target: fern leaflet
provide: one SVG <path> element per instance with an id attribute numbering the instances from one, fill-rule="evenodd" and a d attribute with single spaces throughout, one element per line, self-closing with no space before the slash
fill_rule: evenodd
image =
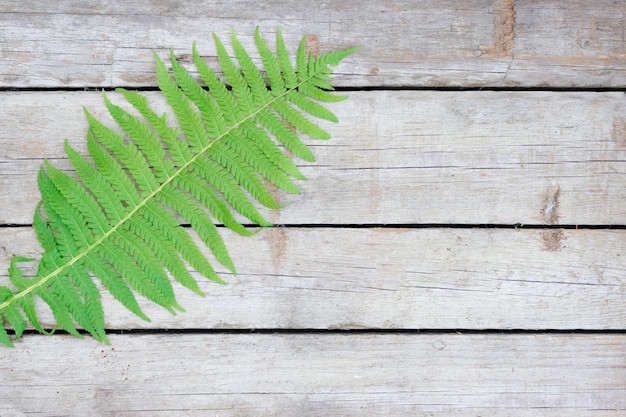
<path id="1" fill-rule="evenodd" d="M 39 172 L 38 183 L 42 199 L 36 210 L 33 227 L 44 251 L 34 276 L 27 277 L 17 265 L 34 260 L 16 256 L 10 261 L 9 276 L 12 287 L 0 285 L 0 343 L 11 347 L 29 325 L 42 333 L 49 334 L 39 323 L 35 308 L 35 298 L 42 299 L 49 307 L 59 328 L 77 336 L 81 327 L 99 341 L 107 343 L 101 297 L 95 278 L 126 308 L 145 320 L 150 320 L 141 310 L 136 293 L 174 313 L 183 310 L 176 300 L 171 279 L 202 295 L 190 268 L 217 283 L 224 283 L 179 220 L 189 224 L 219 262 L 235 274 L 235 267 L 215 224 L 220 223 L 240 235 L 252 234 L 234 215 L 235 211 L 256 225 L 268 226 L 255 205 L 280 208 L 267 188 L 270 184 L 292 194 L 300 192 L 295 181 L 305 179 L 284 149 L 305 160 L 313 162 L 314 156 L 296 132 L 318 139 L 327 139 L 331 136 L 305 115 L 336 122 L 336 116 L 320 103 L 346 99 L 331 93 L 332 87 L 328 83 L 331 68 L 356 49 L 347 49 L 317 56 L 307 55 L 304 37 L 298 48 L 294 69 L 279 29 L 274 55 L 256 29 L 255 42 L 266 72 L 258 69 L 233 32 L 231 41 L 236 64 L 218 37 L 214 36 L 222 79 L 202 60 L 194 43 L 193 60 L 203 85 L 197 81 L 171 56 L 171 73 L 155 53 L 159 88 L 171 108 L 177 127 L 171 127 L 165 114 L 159 116 L 151 108 L 146 97 L 136 92 L 118 89 L 138 114 L 134 115 L 115 104 L 103 93 L 104 103 L 123 134 L 106 126 L 85 110 L 89 126 L 87 137 L 88 158 L 82 156 L 66 143 L 65 150 L 76 174 L 67 174 L 46 163 Z"/>

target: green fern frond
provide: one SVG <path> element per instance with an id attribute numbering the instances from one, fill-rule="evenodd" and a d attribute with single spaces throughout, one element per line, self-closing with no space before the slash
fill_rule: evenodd
<path id="1" fill-rule="evenodd" d="M 194 79 L 175 59 L 171 52 L 171 72 L 155 53 L 158 84 L 175 120 L 168 122 L 168 114 L 157 115 L 142 94 L 122 89 L 117 90 L 134 107 L 135 115 L 115 104 L 103 93 L 104 104 L 118 127 L 114 129 L 103 124 L 85 109 L 88 124 L 87 141 L 88 157 L 81 155 L 66 142 L 65 149 L 75 173 L 67 174 L 46 162 L 39 172 L 38 183 L 42 198 L 34 215 L 33 228 L 44 251 L 34 276 L 26 276 L 19 265 L 34 260 L 17 256 L 13 257 L 9 269 L 10 286 L 0 285 L 0 343 L 9 346 L 30 326 L 42 333 L 49 334 L 39 322 L 35 307 L 36 299 L 42 300 L 51 311 L 57 327 L 78 337 L 82 329 L 101 342 L 108 343 L 100 289 L 95 280 L 128 310 L 145 320 L 150 320 L 141 310 L 137 294 L 175 314 L 184 309 L 177 303 L 172 280 L 203 296 L 191 269 L 213 281 L 223 283 L 208 259 L 197 245 L 185 225 L 204 243 L 215 260 L 235 274 L 235 267 L 220 233 L 219 224 L 243 236 L 254 233 L 238 220 L 235 213 L 260 226 L 269 226 L 257 209 L 257 205 L 275 209 L 280 208 L 269 189 L 275 187 L 289 193 L 300 193 L 295 181 L 305 179 L 286 151 L 306 161 L 314 161 L 314 156 L 298 133 L 312 138 L 327 139 L 331 136 L 313 119 L 337 122 L 337 117 L 321 103 L 340 101 L 346 98 L 330 92 L 330 69 L 355 50 L 351 49 L 315 56 L 306 53 L 304 37 L 296 52 L 294 67 L 279 29 L 274 54 L 256 29 L 254 40 L 265 71 L 259 70 L 233 31 L 231 41 L 234 59 L 218 37 L 214 36 L 218 60 L 224 81 L 203 61 L 193 43 L 193 58 L 200 80 Z"/>

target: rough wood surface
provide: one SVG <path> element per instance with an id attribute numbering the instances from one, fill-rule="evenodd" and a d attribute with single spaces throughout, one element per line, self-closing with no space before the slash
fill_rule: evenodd
<path id="1" fill-rule="evenodd" d="M 187 68 L 193 40 L 209 64 L 216 63 L 210 34 L 215 31 L 227 44 L 232 27 L 251 51 L 254 27 L 259 25 L 270 43 L 278 26 L 293 49 L 304 34 L 313 53 L 358 45 L 362 48 L 339 66 L 333 84 L 353 90 L 376 86 L 372 91 L 350 91 L 351 99 L 335 107 L 341 123 L 331 127 L 332 141 L 315 143 L 316 166 L 301 166 L 310 181 L 302 183 L 302 196 L 276 195 L 287 209 L 266 214 L 271 222 L 298 227 L 276 227 L 246 239 L 224 235 L 240 274 L 226 277 L 227 287 L 202 281 L 205 299 L 178 289 L 179 300 L 189 311 L 175 317 L 146 303 L 144 310 L 154 321 L 146 324 L 105 295 L 108 328 L 122 334 L 111 334 L 112 347 L 63 336 L 28 335 L 12 350 L 0 348 L 0 417 L 47 416 L 256 416 L 369 416 L 620 417 L 626 414 L 626 266 L 626 101 L 622 90 L 626 85 L 626 7 L 622 1 L 602 0 L 343 1 L 303 2 L 297 0 L 202 2 L 162 1 L 3 0 L 0 9 L 0 286 L 7 283 L 6 269 L 11 255 L 40 255 L 30 224 L 37 199 L 36 173 L 45 158 L 60 168 L 68 166 L 62 150 L 64 138 L 84 153 L 85 122 L 81 105 L 106 119 L 100 95 L 89 87 L 154 87 L 154 51 L 164 58 L 169 47 Z M 542 89 L 546 91 L 434 91 L 437 87 Z M 44 323 L 50 325 L 50 314 L 39 304 Z"/>
<path id="2" fill-rule="evenodd" d="M 239 272 L 235 278 L 219 268 L 228 285 L 222 287 L 198 276 L 205 299 L 177 286 L 177 295 L 186 312 L 176 316 L 145 302 L 144 311 L 154 320 L 147 324 L 106 295 L 107 327 L 113 329 L 145 328 L 192 329 L 473 329 L 623 329 L 626 322 L 625 283 L 626 231 L 593 230 L 399 229 L 276 228 L 264 230 L 249 239 L 223 233 Z M 0 282 L 9 280 L 5 272 L 13 250 L 20 255 L 38 257 L 39 248 L 30 228 L 0 229 Z M 50 315 L 45 313 L 43 322 L 50 323 Z"/>
<path id="3" fill-rule="evenodd" d="M 315 417 L 374 416 L 442 416 L 597 417 L 626 415 L 626 369 L 623 356 L 626 349 L 626 335 L 462 335 L 438 334 L 420 335 L 398 334 L 369 335 L 280 334 L 222 335 L 112 335 L 113 347 L 105 347 L 90 340 L 80 341 L 64 337 L 31 337 L 14 350 L 0 350 L 0 414 L 4 417 L 27 416 L 164 416 L 232 417 L 263 416 Z"/>
<path id="4" fill-rule="evenodd" d="M 303 166 L 303 172 L 311 180 L 301 183 L 302 195 L 277 197 L 288 206 L 285 210 L 266 214 L 272 222 L 287 224 L 571 224 L 626 224 L 626 101 L 622 93 L 370 91 L 350 93 L 350 99 L 334 107 L 340 121 L 338 125 L 326 125 L 333 135 L 332 141 L 311 142 L 318 161 L 311 167 Z M 83 105 L 105 121 L 106 111 L 99 92 L 5 92 L 0 95 L 0 118 L 3 122 L 0 138 L 0 192 L 12 198 L 0 200 L 0 223 L 29 224 L 38 199 L 36 173 L 46 158 L 59 167 L 65 166 L 63 144 L 66 138 L 78 151 L 85 152 L 86 119 L 81 109 Z M 155 94 L 149 93 L 157 108 L 166 110 Z M 115 102 L 124 103 L 116 93 L 110 93 Z"/>
<path id="5" fill-rule="evenodd" d="M 198 40 L 207 59 L 214 59 L 210 34 L 214 32 L 226 39 L 236 27 L 246 47 L 252 45 L 251 35 L 256 25 L 262 27 L 269 40 L 278 26 L 284 28 L 286 41 L 295 47 L 302 35 L 308 35 L 310 47 L 324 51 L 360 44 L 362 50 L 339 67 L 335 83 L 342 86 L 580 87 L 622 87 L 626 85 L 626 53 L 624 41 L 625 4 L 612 0 L 538 1 L 476 0 L 459 3 L 452 1 L 335 1 L 302 3 L 298 0 L 260 2 L 245 0 L 223 2 L 133 1 L 116 0 L 98 3 L 79 1 L 45 2 L 33 0 L 5 0 L 0 5 L 0 31 L 2 38 L 0 53 L 0 87 L 97 87 L 154 85 L 152 49 L 163 55 L 171 46 L 182 60 L 187 60 L 193 40 Z"/>

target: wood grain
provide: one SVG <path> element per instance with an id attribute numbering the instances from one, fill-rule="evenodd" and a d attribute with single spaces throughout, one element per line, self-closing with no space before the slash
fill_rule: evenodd
<path id="1" fill-rule="evenodd" d="M 308 141 L 317 157 L 316 164 L 301 166 L 309 181 L 301 182 L 302 195 L 290 196 L 278 193 L 277 198 L 288 207 L 280 212 L 265 212 L 271 222 L 286 224 L 592 224 L 626 224 L 626 107 L 623 93 L 371 91 L 350 93 L 350 99 L 333 107 L 340 121 L 337 125 L 323 124 L 333 136 L 329 142 Z M 38 198 L 36 175 L 45 158 L 59 167 L 68 167 L 63 148 L 65 138 L 79 151 L 85 153 L 86 121 L 81 106 L 85 106 L 100 119 L 108 120 L 100 92 L 5 92 L 0 94 L 0 120 L 4 121 L 0 135 L 0 193 L 12 197 L 0 200 L 0 224 L 30 224 Z M 155 93 L 147 93 L 156 108 L 163 112 L 166 108 Z M 109 93 L 116 103 L 124 103 L 116 93 Z"/>
<path id="2" fill-rule="evenodd" d="M 243 0 L 214 3 L 171 1 L 110 1 L 98 5 L 77 0 L 51 3 L 32 0 L 7 0 L 0 5 L 0 30 L 2 34 L 0 86 L 12 88 L 31 87 L 79 87 L 150 86 L 155 84 L 152 50 L 163 56 L 170 47 L 182 61 L 188 61 L 192 41 L 198 40 L 200 49 L 208 60 L 215 61 L 211 32 L 227 40 L 232 28 L 236 28 L 245 46 L 252 47 L 254 26 L 260 25 L 269 41 L 277 27 L 283 27 L 286 42 L 295 48 L 301 37 L 307 34 L 322 52 L 359 45 L 362 50 L 339 66 L 334 83 L 339 86 L 500 87 L 623 87 L 626 83 L 626 56 L 623 35 L 625 9 L 623 3 L 610 0 L 541 1 L 475 0 L 467 2 L 402 0 L 392 2 L 357 0 L 348 3 L 338 0 L 309 4 L 305 7 L 297 0 L 258 2 Z"/>
<path id="3" fill-rule="evenodd" d="M 99 345 L 90 340 L 80 341 L 65 337 L 30 337 L 13 350 L 0 350 L 0 369 L 3 374 L 0 393 L 0 411 L 3 416 L 113 416 L 117 417 L 164 416 L 232 417 L 263 416 L 334 417 L 358 415 L 377 416 L 509 416 L 534 417 L 539 413 L 543 416 L 601 417 L 623 415 L 626 411 L 626 371 L 623 353 L 626 348 L 626 335 L 471 335 L 437 334 L 332 335 L 316 334 L 286 335 L 279 334 L 223 335 L 166 334 L 162 335 L 111 335 L 114 348 Z"/>
<path id="4" fill-rule="evenodd" d="M 107 329 L 151 328 L 156 329 L 450 329 L 560 329 L 621 330 L 626 323 L 625 283 L 626 231 L 590 230 L 434 229 L 398 229 L 276 228 L 264 230 L 249 239 L 223 233 L 238 271 L 236 278 L 218 268 L 227 285 L 222 287 L 198 276 L 204 299 L 177 285 L 176 292 L 180 303 L 187 311 L 176 316 L 143 300 L 144 311 L 154 321 L 146 323 L 128 311 L 104 292 Z M 6 272 L 11 254 L 40 257 L 38 244 L 30 228 L 0 229 L 0 284 L 8 283 Z M 50 314 L 40 305 L 43 322 L 52 325 Z"/>
<path id="5" fill-rule="evenodd" d="M 100 94 L 90 88 L 155 87 L 153 51 L 165 59 L 170 48 L 187 69 L 193 40 L 209 65 L 217 62 L 210 34 L 216 32 L 226 43 L 234 26 L 244 47 L 254 51 L 252 35 L 258 24 L 270 45 L 279 26 L 292 52 L 303 35 L 310 50 L 323 52 L 359 45 L 361 49 L 337 67 L 333 85 L 346 88 L 351 99 L 333 108 L 341 119 L 339 125 L 324 125 L 333 135 L 332 141 L 313 143 L 316 165 L 300 164 L 307 180 L 299 197 L 275 193 L 285 210 L 265 213 L 270 221 L 289 226 L 263 230 L 249 239 L 223 234 L 240 273 L 236 277 L 219 270 L 229 284 L 223 287 L 201 279 L 204 299 L 177 287 L 178 299 L 188 312 L 174 316 L 142 300 L 142 308 L 154 321 L 145 324 L 105 294 L 106 324 L 113 347 L 64 336 L 26 335 L 13 350 L 0 348 L 0 417 L 47 416 L 196 416 L 201 417 L 293 416 L 618 417 L 626 415 L 626 281 L 626 204 L 626 70 L 626 5 L 618 0 L 594 0 L 349 1 L 302 2 L 296 0 L 201 2 L 137 0 L 107 2 L 3 0 L 0 11 L 0 285 L 8 285 L 7 268 L 12 254 L 40 257 L 40 249 L 29 225 L 38 199 L 35 175 L 45 159 L 65 170 L 64 139 L 84 154 L 86 125 L 81 106 L 107 120 Z M 38 302 L 42 322 L 52 327 L 51 314 Z M 153 92 L 146 93 L 160 112 L 166 108 Z"/>

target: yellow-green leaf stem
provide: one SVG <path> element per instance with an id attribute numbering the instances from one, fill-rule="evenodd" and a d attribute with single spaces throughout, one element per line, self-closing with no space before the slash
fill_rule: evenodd
<path id="1" fill-rule="evenodd" d="M 223 283 L 196 248 L 179 249 L 188 243 L 186 231 L 175 232 L 177 226 L 161 203 L 187 218 L 218 260 L 234 273 L 234 266 L 213 224 L 203 208 L 241 235 L 250 235 L 232 216 L 226 204 L 214 196 L 213 191 L 202 191 L 201 184 L 215 185 L 234 209 L 262 225 L 267 224 L 250 203 L 231 199 L 242 188 L 252 194 L 257 201 L 269 207 L 279 207 L 255 176 L 259 174 L 287 192 L 297 193 L 298 189 L 289 177 L 304 179 L 296 167 L 275 148 L 269 133 L 288 147 L 293 146 L 304 159 L 313 160 L 312 154 L 295 134 L 281 126 L 281 118 L 304 134 L 326 140 L 329 134 L 291 107 L 290 102 L 313 116 L 335 121 L 335 116 L 321 105 L 311 101 L 307 91 L 327 101 L 333 101 L 316 84 L 330 72 L 327 65 L 336 65 L 354 49 L 306 58 L 302 42 L 296 55 L 297 71 L 291 66 L 279 30 L 276 56 L 272 56 L 256 30 L 256 43 L 272 85 L 270 91 L 261 74 L 234 35 L 232 40 L 241 69 L 237 68 L 216 36 L 220 65 L 233 85 L 231 93 L 200 58 L 193 44 L 194 61 L 202 78 L 214 95 L 209 95 L 192 80 L 177 63 L 173 63 L 175 82 L 156 54 L 158 84 L 174 112 L 187 141 L 177 139 L 178 131 L 165 126 L 165 116 L 159 118 L 148 107 L 144 97 L 135 93 L 123 92 L 126 97 L 146 118 L 159 136 L 155 136 L 149 128 L 103 96 L 109 112 L 131 139 L 129 144 L 124 143 L 123 137 L 103 125 L 86 112 L 90 127 L 87 138 L 88 149 L 95 163 L 108 167 L 112 184 L 66 143 L 66 151 L 82 182 L 77 182 L 48 164 L 40 173 L 43 201 L 37 209 L 34 226 L 45 253 L 40 262 L 37 278 L 24 279 L 16 264 L 27 259 L 15 257 L 9 274 L 17 288 L 15 294 L 6 287 L 0 303 L 0 321 L 8 320 L 19 338 L 25 326 L 18 305 L 37 330 L 45 332 L 37 322 L 33 307 L 33 294 L 37 294 L 49 304 L 60 327 L 77 336 L 74 320 L 99 340 L 106 342 L 100 295 L 87 272 L 106 276 L 102 283 L 132 311 L 146 320 L 126 283 L 114 284 L 113 280 L 122 278 L 129 259 L 135 256 L 138 263 L 153 272 L 134 269 L 145 278 L 126 279 L 137 292 L 152 291 L 154 301 L 173 312 L 183 309 L 175 301 L 169 278 L 162 274 L 161 262 L 186 287 L 202 295 L 196 283 L 177 256 L 163 251 L 178 251 L 197 270 L 211 280 Z M 210 173 L 227 170 L 236 180 L 210 180 Z M 0 326 L 0 343 L 12 345 L 5 328 Z M 40 210 L 53 217 L 50 227 L 41 216 Z M 169 147 L 169 160 L 161 147 L 161 140 Z M 125 176 L 117 160 L 129 170 L 131 178 Z M 134 246 L 137 237 L 152 244 Z M 169 236 L 175 240 L 161 244 L 157 241 Z M 47 294 L 47 287 L 53 288 L 57 295 Z M 116 202 L 114 189 L 122 192 Z M 82 216 L 86 219 L 87 226 L 77 220 Z M 164 230 L 151 230 L 151 224 Z M 97 137 L 107 150 L 100 148 Z"/>

